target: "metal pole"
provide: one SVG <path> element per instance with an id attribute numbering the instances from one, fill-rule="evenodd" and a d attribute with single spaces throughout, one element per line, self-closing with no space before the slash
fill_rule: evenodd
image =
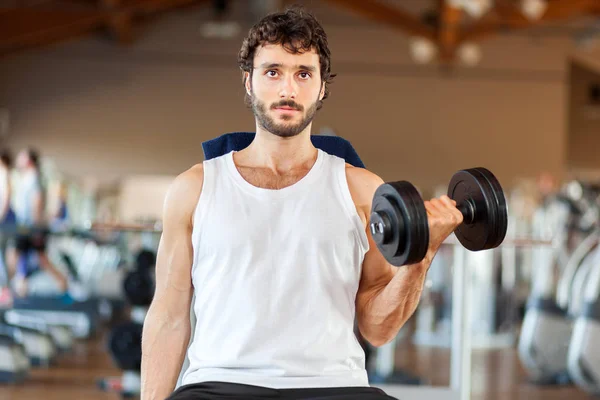
<path id="1" fill-rule="evenodd" d="M 471 344 L 472 328 L 471 319 L 470 270 L 466 258 L 466 249 L 460 246 L 454 246 L 453 265 L 454 270 L 453 277 L 452 310 L 452 338 L 451 357 L 450 386 L 459 393 L 459 400 L 470 400 L 471 384 Z"/>

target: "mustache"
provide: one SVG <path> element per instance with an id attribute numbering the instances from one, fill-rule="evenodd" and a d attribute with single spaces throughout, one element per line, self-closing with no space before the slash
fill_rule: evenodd
<path id="1" fill-rule="evenodd" d="M 303 110 L 303 107 L 300 105 L 291 100 L 282 100 L 281 102 L 275 103 L 271 105 L 271 109 L 275 109 L 281 107 L 289 107 L 296 110 L 301 111 Z"/>

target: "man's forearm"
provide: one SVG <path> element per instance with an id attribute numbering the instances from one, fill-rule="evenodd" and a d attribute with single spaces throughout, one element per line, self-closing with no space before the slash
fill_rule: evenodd
<path id="1" fill-rule="evenodd" d="M 428 270 L 433 256 L 428 254 L 423 261 L 417 264 L 399 267 L 394 276 L 387 285 L 374 295 L 365 308 L 361 319 L 360 330 L 364 337 L 373 345 L 380 346 L 392 340 L 404 324 L 413 314 L 419 302 Z"/>
<path id="2" fill-rule="evenodd" d="M 142 348 L 141 391 L 141 400 L 164 400 L 173 392 L 179 376 L 190 337 L 190 326 L 189 317 L 175 322 L 162 317 L 159 311 L 153 312 L 149 311 L 144 324 Z"/>

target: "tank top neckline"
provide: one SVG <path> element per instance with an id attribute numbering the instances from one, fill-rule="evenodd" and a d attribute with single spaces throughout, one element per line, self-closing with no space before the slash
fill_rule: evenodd
<path id="1" fill-rule="evenodd" d="M 263 188 L 253 185 L 244 178 L 236 167 L 233 157 L 235 150 L 228 153 L 225 158 L 229 172 L 236 184 L 246 191 L 258 196 L 277 198 L 287 196 L 305 188 L 316 180 L 322 167 L 324 159 L 324 153 L 321 149 L 317 149 L 317 159 L 307 174 L 303 176 L 300 180 L 291 185 L 281 189 L 273 189 Z"/>

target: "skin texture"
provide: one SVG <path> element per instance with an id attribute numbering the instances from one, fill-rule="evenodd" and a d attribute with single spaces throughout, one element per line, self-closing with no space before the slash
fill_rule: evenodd
<path id="1" fill-rule="evenodd" d="M 323 98 L 325 86 L 320 77 L 318 55 L 314 50 L 292 55 L 279 45 L 265 45 L 256 50 L 253 74 L 245 73 L 246 92 L 251 98 L 253 111 L 256 117 L 256 135 L 254 141 L 244 150 L 234 153 L 234 161 L 240 173 L 249 183 L 262 188 L 279 189 L 292 185 L 306 175 L 315 163 L 318 152 L 310 140 L 311 128 L 317 102 Z M 179 374 L 190 336 L 189 313 L 193 289 L 191 284 L 192 246 L 191 242 L 192 216 L 201 192 L 203 176 L 202 164 L 198 164 L 175 179 L 165 201 L 163 235 L 158 249 L 156 294 L 146 319 L 143 338 L 142 385 L 142 400 L 163 399 L 172 392 Z M 462 215 L 456 208 L 454 202 L 445 196 L 425 202 L 430 224 L 430 242 L 427 255 L 421 263 L 399 268 L 390 265 L 378 251 L 368 228 L 371 204 L 375 191 L 384 181 L 371 171 L 346 165 L 346 174 L 351 194 L 358 214 L 362 220 L 370 245 L 362 266 L 362 274 L 356 301 L 357 318 L 361 334 L 374 346 L 380 346 L 392 340 L 416 308 L 431 261 L 442 243 L 462 221 Z M 290 110 L 276 109 L 283 106 Z"/>

